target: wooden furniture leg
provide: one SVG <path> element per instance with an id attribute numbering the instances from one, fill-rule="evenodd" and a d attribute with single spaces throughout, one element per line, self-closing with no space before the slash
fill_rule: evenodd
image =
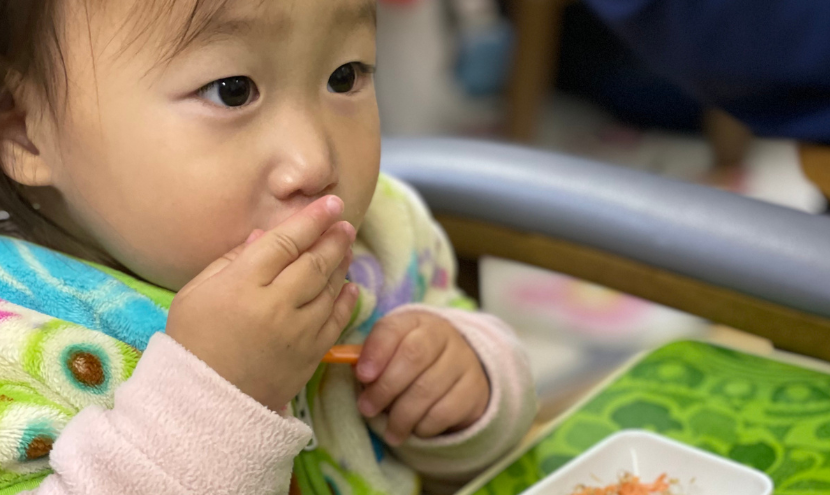
<path id="1" fill-rule="evenodd" d="M 744 124 L 721 109 L 712 108 L 706 110 L 704 114 L 704 131 L 713 151 L 716 168 L 727 168 L 741 165 L 753 136 L 751 130 Z"/>
<path id="2" fill-rule="evenodd" d="M 508 95 L 507 122 L 507 134 L 510 139 L 519 142 L 529 142 L 535 137 L 539 113 L 550 87 L 558 60 L 562 21 L 564 9 L 572 0 L 513 0 L 512 10 L 517 32 L 517 40 Z"/>
<path id="3" fill-rule="evenodd" d="M 805 175 L 815 186 L 819 188 L 823 195 L 830 200 L 830 146 L 825 145 L 807 144 L 801 144 L 799 148 L 800 158 L 802 169 Z"/>

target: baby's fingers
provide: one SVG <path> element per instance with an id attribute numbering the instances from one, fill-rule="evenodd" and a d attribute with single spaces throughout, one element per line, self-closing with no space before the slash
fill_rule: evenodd
<path id="1" fill-rule="evenodd" d="M 385 316 L 377 322 L 364 343 L 360 358 L 356 368 L 356 376 L 362 383 L 370 383 L 378 379 L 388 365 L 400 343 L 408 333 L 422 325 L 421 313 L 414 311 Z"/>
<path id="2" fill-rule="evenodd" d="M 329 229 L 314 246 L 304 253 L 293 263 L 286 268 L 275 280 L 273 285 L 276 291 L 289 296 L 295 307 L 299 308 L 315 300 L 323 293 L 327 292 L 329 299 L 329 304 L 333 303 L 343 286 L 350 259 L 344 265 L 343 261 L 347 258 L 350 247 L 355 237 L 355 228 L 346 222 L 340 222 Z"/>
<path id="3" fill-rule="evenodd" d="M 470 396 L 480 389 L 475 382 L 475 378 L 470 375 L 465 375 L 436 403 L 430 408 L 426 415 L 422 418 L 414 429 L 414 433 L 421 438 L 429 438 L 451 430 L 459 430 L 472 425 L 483 413 L 487 405 L 487 400 L 476 400 L 486 398 Z"/>
<path id="4" fill-rule="evenodd" d="M 412 431 L 434 405 L 441 400 L 462 376 L 462 371 L 449 353 L 444 352 L 435 364 L 421 374 L 394 402 L 389 412 L 387 425 L 384 437 L 387 443 L 394 446 L 399 445 L 409 437 Z"/>
<path id="5" fill-rule="evenodd" d="M 247 244 L 243 244 L 238 246 L 210 264 L 201 272 L 178 292 L 177 297 L 182 298 L 186 297 L 191 291 L 222 271 L 229 265 L 238 258 L 245 248 Z M 251 236 L 256 235 L 252 232 Z"/>
<path id="6" fill-rule="evenodd" d="M 359 397 L 358 408 L 364 416 L 373 417 L 385 409 L 414 382 L 422 373 L 433 365 L 442 353 L 445 347 L 445 340 L 427 335 L 421 329 L 416 329 L 405 336 L 398 346 L 388 365 L 379 378 L 366 387 Z M 365 343 L 362 354 L 367 350 Z"/>
<path id="7" fill-rule="evenodd" d="M 261 285 L 268 285 L 289 265 L 297 259 L 317 241 L 341 217 L 344 206 L 342 200 L 335 196 L 327 196 L 312 203 L 286 220 L 276 227 L 266 232 L 250 244 L 239 259 L 238 266 Z"/>
<path id="8" fill-rule="evenodd" d="M 357 301 L 359 293 L 357 286 L 351 283 L 344 285 L 332 308 L 328 319 L 321 328 L 317 336 L 316 340 L 323 344 L 322 349 L 324 353 L 335 343 L 351 319 L 355 305 Z M 316 304 L 316 301 L 311 304 Z"/>

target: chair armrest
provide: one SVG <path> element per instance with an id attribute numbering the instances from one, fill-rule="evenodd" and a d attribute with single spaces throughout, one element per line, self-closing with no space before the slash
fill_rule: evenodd
<path id="1" fill-rule="evenodd" d="M 383 142 L 382 169 L 414 185 L 437 214 L 450 216 L 450 223 L 463 219 L 490 224 L 495 231 L 541 236 L 567 246 L 584 248 L 598 257 L 609 256 L 616 262 L 653 271 L 643 279 L 644 284 L 668 275 L 714 289 L 694 297 L 718 297 L 718 293 L 746 296 L 755 303 L 772 305 L 778 311 L 805 319 L 808 328 L 825 328 L 821 335 L 806 335 L 800 345 L 784 342 L 783 346 L 811 355 L 809 347 L 830 340 L 830 241 L 830 218 L 812 215 L 709 188 L 564 155 L 501 144 L 453 139 L 388 139 Z M 665 300 L 657 300 L 731 325 L 743 320 L 729 317 L 733 303 L 727 300 L 714 315 Z M 626 283 L 598 276 L 588 277 L 616 288 L 626 289 Z M 652 298 L 647 289 L 634 295 Z M 568 266 L 555 266 L 568 273 Z M 779 328 L 779 334 L 791 331 Z"/>

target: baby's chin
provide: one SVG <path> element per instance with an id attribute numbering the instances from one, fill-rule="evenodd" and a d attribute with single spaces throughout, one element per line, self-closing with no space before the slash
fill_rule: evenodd
<path id="1" fill-rule="evenodd" d="M 199 272 L 191 275 L 191 272 L 171 271 L 166 271 L 155 269 L 139 269 L 137 270 L 128 268 L 136 277 L 155 286 L 175 292 L 177 292 L 190 282 Z"/>
<path id="2" fill-rule="evenodd" d="M 124 268 L 133 276 L 151 284 L 174 292 L 178 292 L 216 260 L 223 256 L 227 251 L 220 252 L 217 256 L 211 256 L 204 253 L 189 251 L 185 248 L 177 252 L 175 258 L 162 255 L 147 255 L 136 258 L 132 258 L 124 264 Z"/>

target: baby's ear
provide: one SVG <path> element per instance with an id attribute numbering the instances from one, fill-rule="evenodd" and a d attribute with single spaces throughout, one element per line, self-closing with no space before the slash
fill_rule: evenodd
<path id="1" fill-rule="evenodd" d="M 42 158 L 38 149 L 32 141 L 27 128 L 27 114 L 26 109 L 20 106 L 10 91 L 0 88 L 0 164 L 5 174 L 18 183 L 29 186 L 46 186 L 51 185 L 52 178 L 51 169 Z"/>

